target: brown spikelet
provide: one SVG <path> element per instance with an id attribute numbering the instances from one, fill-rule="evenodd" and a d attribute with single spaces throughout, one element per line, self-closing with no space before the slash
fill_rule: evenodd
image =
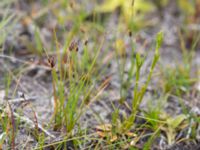
<path id="1" fill-rule="evenodd" d="M 55 66 L 55 60 L 53 56 L 48 58 L 48 62 L 51 68 L 54 68 Z"/>
<path id="2" fill-rule="evenodd" d="M 85 40 L 84 45 L 87 46 L 88 44 L 88 40 Z"/>
<path id="3" fill-rule="evenodd" d="M 132 32 L 130 30 L 128 34 L 129 34 L 129 37 L 132 37 Z"/>
<path id="4" fill-rule="evenodd" d="M 69 51 L 77 50 L 78 48 L 78 43 L 74 41 L 72 41 L 69 47 Z"/>

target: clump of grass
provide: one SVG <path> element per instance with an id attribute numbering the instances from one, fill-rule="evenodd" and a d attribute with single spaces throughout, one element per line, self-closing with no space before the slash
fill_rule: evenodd
<path id="1" fill-rule="evenodd" d="M 51 57 L 47 55 L 50 67 L 51 67 L 52 75 L 53 96 L 54 98 L 54 112 L 53 116 L 56 130 L 61 130 L 59 129 L 64 128 L 69 136 L 71 136 L 72 132 L 80 117 L 85 104 L 86 106 L 85 99 L 86 101 L 89 94 L 90 96 L 91 88 L 93 83 L 87 78 L 90 78 L 94 68 L 93 68 L 96 62 L 98 56 L 101 49 L 101 44 L 96 52 L 95 56 L 92 60 L 91 64 L 88 62 L 90 58 L 88 52 L 86 48 L 84 49 L 85 55 L 79 61 L 78 54 L 78 46 L 76 42 L 71 42 L 66 52 L 62 56 L 58 55 L 55 57 Z M 82 63 L 86 65 L 82 70 L 79 70 L 80 66 Z M 57 46 L 57 52 L 59 49 Z"/>
<path id="2" fill-rule="evenodd" d="M 14 150 L 15 148 L 15 139 L 17 132 L 18 124 L 19 124 L 17 120 L 15 118 L 13 113 L 13 109 L 10 103 L 8 101 L 4 104 L 3 102 L 0 110 L 0 124 L 2 131 L 0 142 L 0 147 L 3 147 L 3 143 L 4 145 L 6 141 L 6 138 L 8 143 L 7 143 L 10 148 Z M 2 96 L 0 100 L 2 102 L 6 100 L 7 100 L 12 79 L 11 75 L 8 73 L 4 73 L 7 75 L 5 79 L 4 78 L 5 93 L 4 93 L 5 95 L 2 94 L 3 98 Z"/>
<path id="3" fill-rule="evenodd" d="M 163 89 L 165 93 L 169 93 L 174 94 L 178 96 L 180 96 L 184 94 L 188 94 L 189 93 L 191 89 L 193 84 L 197 81 L 197 78 L 191 76 L 192 72 L 192 61 L 195 55 L 195 49 L 197 46 L 200 38 L 199 34 L 197 37 L 196 35 L 196 39 L 192 41 L 192 45 L 190 49 L 187 49 L 186 46 L 186 41 L 184 41 L 184 39 L 183 35 L 179 32 L 180 46 L 182 54 L 182 63 L 176 64 L 176 66 L 174 67 L 168 67 L 163 70 L 162 69 L 162 74 L 163 80 L 162 78 L 163 84 Z"/>
<path id="4" fill-rule="evenodd" d="M 136 80 L 135 81 L 135 85 L 133 93 L 134 96 L 132 102 L 132 110 L 131 114 L 122 124 L 122 132 L 128 130 L 132 127 L 135 120 L 136 114 L 139 108 L 139 106 L 142 101 L 147 88 L 150 82 L 153 73 L 154 67 L 155 69 L 156 64 L 158 61 L 160 56 L 159 51 L 160 48 L 162 43 L 163 37 L 163 36 L 162 32 L 161 32 L 157 34 L 156 43 L 156 47 L 154 57 L 150 68 L 150 72 L 149 73 L 145 84 L 141 86 L 141 89 L 139 89 L 139 85 L 140 75 L 140 71 L 144 61 L 145 60 L 141 58 L 140 54 L 136 54 L 136 72 L 135 76 Z"/>
<path id="5" fill-rule="evenodd" d="M 159 50 L 161 46 L 163 38 L 163 36 L 162 32 L 161 32 L 157 34 L 156 41 L 156 48 L 155 52 L 150 69 L 150 71 L 147 77 L 147 79 L 144 85 L 139 85 L 140 77 L 141 77 L 140 72 L 142 67 L 145 60 L 145 58 L 142 58 L 140 54 L 138 53 L 137 52 L 136 57 L 130 58 L 133 59 L 131 67 L 129 71 L 129 78 L 133 78 L 133 76 L 135 76 L 135 80 L 133 92 L 132 106 L 128 106 L 131 110 L 131 114 L 124 114 L 123 118 L 120 118 L 119 109 L 114 106 L 114 111 L 112 115 L 111 125 L 102 125 L 102 129 L 106 131 L 104 132 L 107 132 L 102 135 L 106 134 L 107 135 L 107 139 L 108 145 L 115 143 L 122 142 L 124 137 L 126 140 L 122 143 L 130 143 L 130 141 L 125 138 L 126 137 L 130 138 L 136 136 L 136 134 L 131 132 L 132 129 L 134 129 L 134 124 L 139 107 L 142 101 L 147 88 L 150 82 L 152 77 L 153 71 L 159 59 L 160 53 L 159 55 Z M 123 63 L 120 72 L 122 72 L 120 75 L 123 80 L 123 71 L 125 65 L 123 61 Z M 124 81 L 127 85 L 131 85 L 132 84 L 131 80 Z M 123 99 L 118 100 L 125 103 L 126 101 L 126 97 L 123 97 Z M 132 143 L 136 143 L 137 139 L 136 137 Z M 128 90 L 128 89 L 129 88 L 125 89 Z M 117 145 L 113 144 L 115 145 L 114 147 Z"/>
<path id="6" fill-rule="evenodd" d="M 188 92 L 195 81 L 195 79 L 192 79 L 190 73 L 190 69 L 186 68 L 188 67 L 184 65 L 179 65 L 174 68 L 167 68 L 168 71 L 165 72 L 163 76 L 164 87 L 164 91 L 165 93 L 169 93 L 177 95 L 182 95 L 180 94 L 186 93 Z"/>

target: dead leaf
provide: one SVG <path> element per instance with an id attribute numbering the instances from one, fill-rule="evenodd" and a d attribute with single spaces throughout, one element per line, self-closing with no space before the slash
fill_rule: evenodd
<path id="1" fill-rule="evenodd" d="M 111 136 L 110 142 L 113 142 L 117 140 L 118 139 L 117 135 L 112 135 L 114 136 Z"/>
<path id="2" fill-rule="evenodd" d="M 136 137 L 138 135 L 132 132 L 126 132 L 128 133 L 124 133 L 129 137 Z"/>
<path id="3" fill-rule="evenodd" d="M 112 127 L 112 125 L 110 124 L 102 124 L 104 125 L 99 125 L 95 127 L 96 129 L 102 131 L 107 132 L 111 131 Z"/>

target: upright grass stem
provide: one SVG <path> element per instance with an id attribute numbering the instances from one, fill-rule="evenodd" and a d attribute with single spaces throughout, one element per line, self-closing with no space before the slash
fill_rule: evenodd
<path id="1" fill-rule="evenodd" d="M 159 59 L 160 53 L 159 55 L 159 50 L 161 46 L 163 40 L 163 36 L 162 32 L 160 32 L 157 34 L 156 41 L 156 47 L 154 56 L 147 79 L 144 85 L 139 90 L 140 71 L 142 66 L 144 62 L 144 60 L 145 59 L 141 58 L 140 54 L 137 54 L 136 57 L 136 64 L 135 85 L 133 93 L 134 96 L 132 100 L 132 111 L 129 117 L 122 123 L 122 127 L 121 131 L 123 132 L 129 130 L 132 126 L 135 120 L 135 119 L 139 106 L 141 103 L 143 99 L 144 95 L 152 77 L 153 71 Z"/>

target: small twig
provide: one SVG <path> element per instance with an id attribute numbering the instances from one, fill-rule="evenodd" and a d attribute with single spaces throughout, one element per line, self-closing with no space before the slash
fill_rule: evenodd
<path id="1" fill-rule="evenodd" d="M 32 62 L 26 61 L 19 59 L 18 58 L 6 55 L 4 55 L 0 54 L 0 57 L 3 58 L 9 59 L 11 62 L 16 62 L 16 61 L 20 63 L 27 64 L 25 65 L 29 65 L 42 69 L 49 70 L 52 68 L 42 65 L 35 64 Z"/>
<path id="2" fill-rule="evenodd" d="M 25 98 L 27 99 L 22 98 L 8 99 L 9 103 L 17 103 L 22 102 L 35 101 L 36 99 L 36 97 L 31 97 L 29 98 Z"/>

